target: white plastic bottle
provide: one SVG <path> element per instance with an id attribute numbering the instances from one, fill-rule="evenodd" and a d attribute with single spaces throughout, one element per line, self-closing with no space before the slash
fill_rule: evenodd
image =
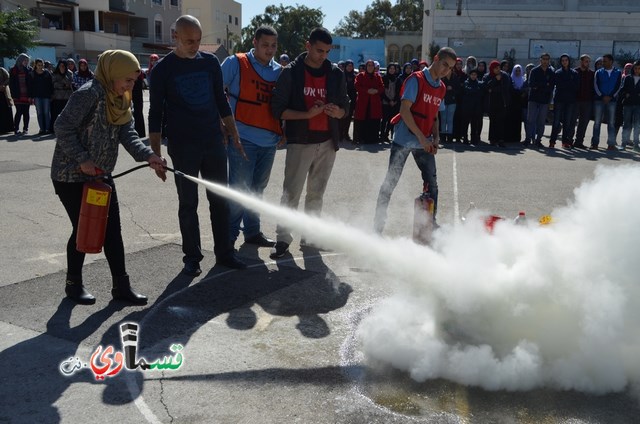
<path id="1" fill-rule="evenodd" d="M 520 211 L 518 214 L 518 216 L 514 219 L 514 223 L 517 225 L 526 225 L 527 219 L 524 211 Z"/>

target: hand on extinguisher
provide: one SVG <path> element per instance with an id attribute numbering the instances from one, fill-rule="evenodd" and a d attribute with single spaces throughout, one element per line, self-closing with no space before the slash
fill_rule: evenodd
<path id="1" fill-rule="evenodd" d="M 85 161 L 80 164 L 81 172 L 87 175 L 94 176 L 98 175 L 98 174 L 102 173 L 100 169 L 98 168 L 97 167 L 93 161 L 89 159 L 89 160 Z"/>
<path id="2" fill-rule="evenodd" d="M 162 181 L 166 181 L 166 167 L 167 163 L 166 159 L 155 154 L 152 154 L 147 160 L 153 170 L 154 169 L 156 174 Z"/>

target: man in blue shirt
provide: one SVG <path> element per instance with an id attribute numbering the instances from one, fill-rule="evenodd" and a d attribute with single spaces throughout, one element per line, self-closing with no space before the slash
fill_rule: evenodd
<path id="1" fill-rule="evenodd" d="M 590 148 L 594 150 L 598 149 L 599 140 L 603 116 L 606 112 L 607 120 L 607 150 L 612 151 L 617 151 L 615 117 L 617 102 L 617 97 L 621 87 L 622 72 L 617 68 L 613 67 L 613 56 L 610 54 L 604 54 L 602 60 L 604 66 L 595 72 L 594 83 L 595 96 L 594 99 L 594 122 L 592 139 Z"/>
<path id="2" fill-rule="evenodd" d="M 262 26 L 257 29 L 253 41 L 254 47 L 247 53 L 242 53 L 227 57 L 222 65 L 224 85 L 227 90 L 241 141 L 247 159 L 233 146 L 228 147 L 229 169 L 229 184 L 232 188 L 261 197 L 268 183 L 278 143 L 282 137 L 280 122 L 273 117 L 270 108 L 272 91 L 282 66 L 273 59 L 277 49 L 277 32 L 270 26 Z M 243 229 L 245 243 L 266 247 L 271 247 L 276 243 L 261 232 L 259 215 L 234 202 L 230 202 L 230 231 L 231 243 L 234 244 L 239 234 L 241 221 L 244 225 Z"/>
<path id="3" fill-rule="evenodd" d="M 149 119 L 149 141 L 154 153 L 161 155 L 161 129 L 165 132 L 168 142 L 168 151 L 175 169 L 187 174 L 225 185 L 227 184 L 227 156 L 225 148 L 227 141 L 223 135 L 221 120 L 227 133 L 233 138 L 235 147 L 242 153 L 242 147 L 232 113 L 223 89 L 221 68 L 218 59 L 212 54 L 199 51 L 202 33 L 199 21 L 191 15 L 183 15 L 177 19 L 175 27 L 176 49 L 166 56 L 154 67 L 151 77 Z M 202 272 L 198 263 L 203 259 L 197 210 L 198 204 L 198 185 L 176 174 L 175 179 L 179 202 L 178 214 L 182 239 L 184 274 L 196 276 Z M 246 268 L 246 264 L 236 258 L 233 248 L 229 241 L 229 211 L 227 201 L 222 197 L 207 191 L 207 196 L 214 239 L 214 251 L 217 264 L 239 269 Z"/>
<path id="4" fill-rule="evenodd" d="M 438 188 L 437 183 L 435 155 L 439 146 L 438 112 L 447 89 L 440 79 L 448 74 L 455 65 L 457 57 L 455 51 L 448 47 L 443 47 L 434 58 L 432 65 L 424 70 L 415 72 L 405 80 L 402 90 L 399 119 L 394 128 L 393 143 L 391 149 L 387 174 L 380 190 L 377 202 L 374 221 L 374 232 L 381 234 L 385 225 L 390 198 L 398 182 L 409 154 L 412 154 L 417 165 L 421 172 L 424 185 L 434 202 L 434 222 L 437 209 Z M 418 104 L 424 104 L 420 109 L 415 109 Z M 426 83 L 421 83 L 420 79 L 425 79 Z M 391 121 L 397 121 L 398 116 Z"/>

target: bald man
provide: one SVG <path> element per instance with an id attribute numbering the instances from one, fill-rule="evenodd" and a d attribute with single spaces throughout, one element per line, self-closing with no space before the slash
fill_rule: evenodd
<path id="1" fill-rule="evenodd" d="M 177 19 L 175 29 L 175 49 L 156 64 L 151 75 L 149 119 L 149 138 L 151 147 L 156 154 L 161 154 L 161 132 L 163 128 L 168 142 L 167 148 L 175 169 L 192 176 L 227 185 L 227 137 L 223 135 L 223 128 L 233 141 L 234 145 L 239 152 L 244 153 L 233 116 L 223 89 L 223 80 L 220 63 L 214 54 L 199 51 L 202 34 L 200 23 L 194 16 L 184 15 Z M 179 176 L 174 176 L 179 202 L 178 214 L 181 234 L 184 266 L 183 273 L 193 277 L 201 274 L 200 263 L 203 259 L 197 210 L 198 204 L 198 188 L 196 184 Z M 238 269 L 246 268 L 246 264 L 239 260 L 229 239 L 229 210 L 227 200 L 207 191 L 214 244 L 216 264 Z"/>

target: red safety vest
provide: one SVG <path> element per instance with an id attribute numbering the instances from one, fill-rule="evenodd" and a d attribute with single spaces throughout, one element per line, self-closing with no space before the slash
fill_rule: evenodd
<path id="1" fill-rule="evenodd" d="M 401 99 L 404 92 L 405 84 L 410 78 L 417 77 L 418 85 L 418 93 L 415 100 L 410 109 L 417 126 L 418 126 L 423 134 L 427 137 L 431 136 L 434 122 L 436 121 L 440 104 L 446 93 L 446 86 L 440 82 L 440 86 L 436 88 L 431 85 L 427 80 L 423 71 L 416 71 L 406 79 L 401 88 Z M 401 116 L 399 113 L 391 119 L 391 123 L 395 124 L 401 120 Z"/>
<path id="2" fill-rule="evenodd" d="M 235 55 L 238 59 L 240 72 L 239 91 L 236 104 L 234 117 L 236 121 L 241 122 L 246 125 L 264 129 L 282 136 L 282 128 L 279 120 L 273 117 L 270 106 L 273 90 L 275 86 L 275 81 L 266 81 L 255 71 L 246 53 L 240 53 Z"/>

